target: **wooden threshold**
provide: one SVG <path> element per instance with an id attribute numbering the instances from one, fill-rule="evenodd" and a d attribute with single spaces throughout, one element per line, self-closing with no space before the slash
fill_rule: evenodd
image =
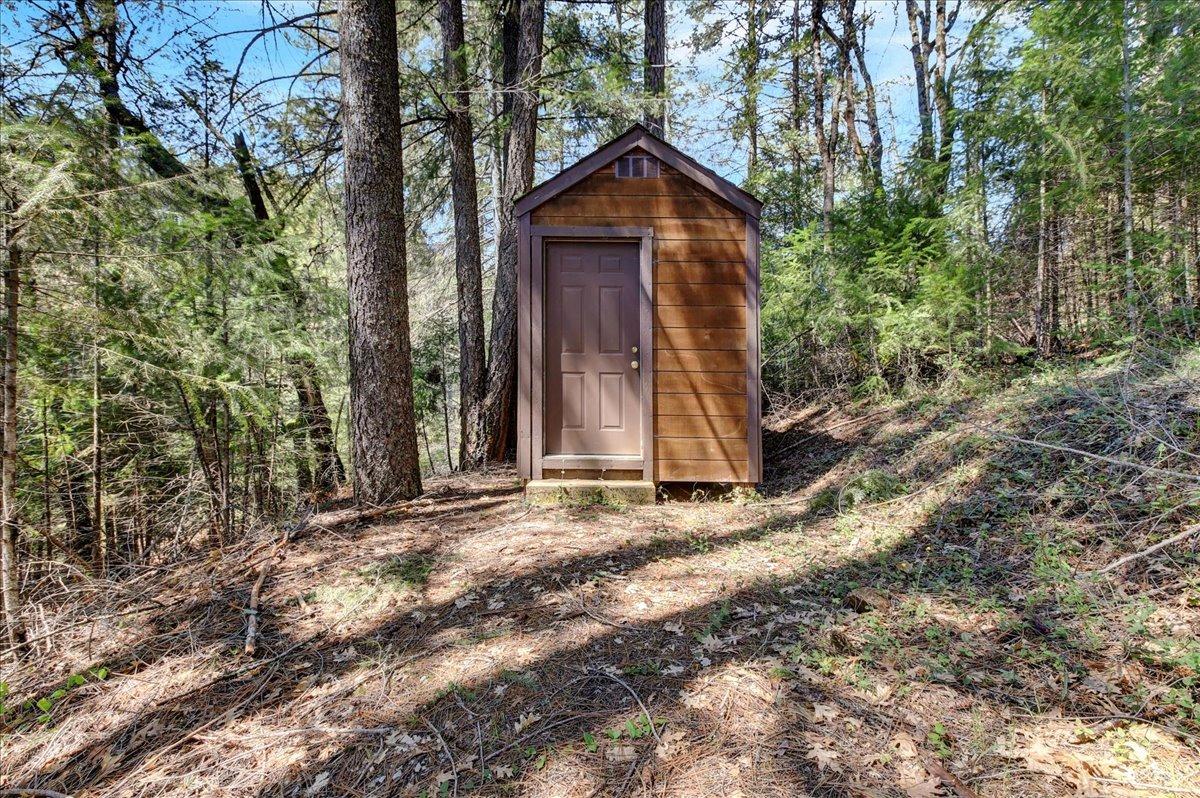
<path id="1" fill-rule="evenodd" d="M 542 465 L 544 470 L 577 469 L 641 469 L 643 465 L 643 457 L 639 455 L 609 455 L 557 454 L 543 456 Z"/>

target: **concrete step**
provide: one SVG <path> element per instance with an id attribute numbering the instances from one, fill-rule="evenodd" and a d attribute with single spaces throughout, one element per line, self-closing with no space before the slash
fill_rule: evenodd
<path id="1" fill-rule="evenodd" d="M 528 481 L 525 489 L 527 502 L 542 506 L 581 504 L 615 504 L 619 505 L 642 504 L 654 504 L 656 495 L 654 482 L 641 480 L 556 479 L 543 479 Z"/>

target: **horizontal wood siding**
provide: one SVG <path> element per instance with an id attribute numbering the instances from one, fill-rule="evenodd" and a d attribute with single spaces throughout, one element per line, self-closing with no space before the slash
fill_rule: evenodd
<path id="1" fill-rule="evenodd" d="M 659 178 L 616 178 L 612 163 L 533 210 L 532 224 L 554 226 L 645 227 L 654 229 L 654 309 L 655 471 L 659 481 L 747 482 L 748 478 L 747 355 L 746 218 L 742 212 L 663 163 Z"/>

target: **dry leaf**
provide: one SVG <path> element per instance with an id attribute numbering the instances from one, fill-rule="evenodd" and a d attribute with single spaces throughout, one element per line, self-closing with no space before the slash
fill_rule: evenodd
<path id="1" fill-rule="evenodd" d="M 829 745 L 829 740 L 812 735 L 806 735 L 810 748 L 806 756 L 816 762 L 819 771 L 827 769 L 840 772 L 841 768 L 836 761 L 841 755 Z"/>
<path id="2" fill-rule="evenodd" d="M 909 759 L 917 757 L 918 750 L 915 741 L 907 732 L 901 731 L 894 735 L 888 743 L 898 756 Z"/>
<path id="3" fill-rule="evenodd" d="M 908 798 L 937 798 L 941 780 L 936 777 L 932 777 L 927 780 L 903 787 L 905 793 Z"/>
<path id="4" fill-rule="evenodd" d="M 635 749 L 631 744 L 625 743 L 617 743 L 606 748 L 605 753 L 606 760 L 616 763 L 629 762 L 636 758 L 636 753 Z"/>
<path id="5" fill-rule="evenodd" d="M 536 713 L 522 713 L 519 717 L 518 721 L 514 724 L 514 731 L 519 733 L 532 724 L 541 719 L 540 715 Z"/>
<path id="6" fill-rule="evenodd" d="M 674 729 L 663 733 L 660 737 L 661 742 L 656 748 L 655 753 L 658 758 L 662 759 L 666 759 L 672 755 L 686 750 L 688 744 L 685 738 L 687 733 L 682 729 Z"/>

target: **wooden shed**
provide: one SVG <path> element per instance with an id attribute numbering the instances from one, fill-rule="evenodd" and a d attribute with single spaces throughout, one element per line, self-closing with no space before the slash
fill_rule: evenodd
<path id="1" fill-rule="evenodd" d="M 714 482 L 752 484 L 761 480 L 761 416 L 759 366 L 759 201 L 640 126 L 636 126 L 516 200 L 519 223 L 517 453 L 519 475 L 526 479 L 633 479 L 651 482 Z"/>

